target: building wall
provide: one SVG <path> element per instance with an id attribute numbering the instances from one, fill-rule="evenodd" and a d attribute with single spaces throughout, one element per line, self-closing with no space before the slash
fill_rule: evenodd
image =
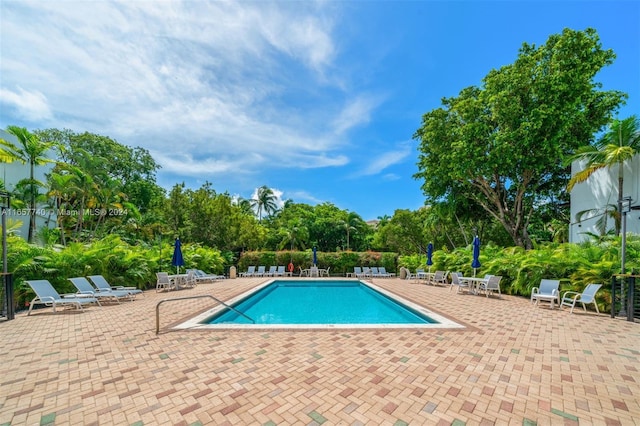
<path id="1" fill-rule="evenodd" d="M 571 194 L 571 209 L 570 242 L 578 243 L 589 239 L 587 232 L 600 235 L 595 225 L 603 213 L 606 206 L 611 205 L 617 208 L 618 192 L 618 166 L 610 169 L 602 169 L 593 174 L 586 182 L 576 185 Z M 633 160 L 624 166 L 624 180 L 623 197 L 631 197 L 631 206 L 640 206 L 640 155 L 636 155 Z M 640 234 L 640 210 L 631 210 L 626 216 L 627 233 Z M 584 169 L 586 162 L 573 162 L 572 167 L 572 174 Z M 576 218 L 577 212 L 595 209 L 593 213 L 584 216 L 579 223 Z M 615 229 L 613 218 L 607 220 L 608 229 Z"/>
<path id="2" fill-rule="evenodd" d="M 0 162 L 0 179 L 4 181 L 6 190 L 12 192 L 15 188 L 15 186 L 20 180 L 28 178 L 30 173 L 28 164 L 23 164 L 18 161 L 11 163 L 4 163 Z M 18 234 L 26 240 L 28 236 L 29 218 L 27 210 L 16 209 L 12 200 L 12 207 L 7 213 L 7 222 L 18 221 L 22 222 Z M 41 214 L 36 215 L 36 230 L 48 224 L 51 228 L 55 227 L 56 218 L 55 214 L 49 215 L 49 210 L 39 209 L 36 211 Z M 53 168 L 53 163 L 49 163 L 44 165 L 35 167 L 35 179 L 46 183 L 46 174 L 51 172 Z M 15 136 L 0 129 L 0 138 L 8 141 L 20 146 Z"/>

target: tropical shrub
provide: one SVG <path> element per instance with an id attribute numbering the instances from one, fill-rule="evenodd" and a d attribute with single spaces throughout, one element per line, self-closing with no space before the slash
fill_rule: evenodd
<path id="1" fill-rule="evenodd" d="M 502 276 L 501 289 L 503 293 L 529 297 L 533 287 L 537 287 L 541 279 L 546 278 L 559 279 L 561 293 L 568 291 L 580 291 L 590 283 L 600 283 L 604 285 L 597 296 L 599 307 L 603 312 L 611 308 L 611 285 L 612 277 L 621 272 L 620 254 L 621 250 L 621 237 L 608 237 L 597 241 L 578 244 L 566 243 L 547 243 L 530 250 L 525 250 L 520 247 L 501 248 L 489 245 L 481 249 L 480 259 L 482 266 L 475 273 L 481 275 L 489 274 Z M 450 252 L 442 250 L 434 252 L 432 270 L 460 271 L 465 275 L 474 274 L 471 264 L 473 250 L 469 247 L 454 250 Z M 629 235 L 626 244 L 626 272 L 640 272 L 640 235 Z M 426 269 L 426 258 L 413 256 L 400 256 L 398 264 L 413 270 L 419 267 Z"/>
<path id="2" fill-rule="evenodd" d="M 126 285 L 144 289 L 155 285 L 156 280 L 155 273 L 159 271 L 172 271 L 171 260 L 174 245 L 168 243 L 151 246 L 146 244 L 134 245 L 129 244 L 116 235 L 111 235 L 105 238 L 89 243 L 70 243 L 66 246 L 39 247 L 28 243 L 20 237 L 9 236 L 7 242 L 8 251 L 7 256 L 8 271 L 13 274 L 14 290 L 14 299 L 17 307 L 22 308 L 34 295 L 25 281 L 31 279 L 48 279 L 60 294 L 76 292 L 75 288 L 67 279 L 71 277 L 94 275 L 103 275 L 112 285 Z M 194 244 L 184 244 L 182 248 L 186 268 L 202 269 L 208 272 L 223 273 L 226 260 L 219 251 Z"/>

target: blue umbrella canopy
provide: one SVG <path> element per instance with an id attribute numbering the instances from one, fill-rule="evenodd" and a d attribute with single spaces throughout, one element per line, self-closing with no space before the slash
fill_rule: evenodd
<path id="1" fill-rule="evenodd" d="M 179 267 L 184 265 L 184 260 L 181 249 L 181 244 L 180 239 L 176 238 L 174 246 L 174 249 L 172 259 L 172 265 L 176 266 L 178 273 L 179 271 Z"/>
<path id="2" fill-rule="evenodd" d="M 480 250 L 480 240 L 478 236 L 476 235 L 473 241 L 473 258 L 471 266 L 475 269 L 474 270 L 481 267 L 481 264 L 479 260 Z"/>
<path id="3" fill-rule="evenodd" d="M 316 266 L 317 264 L 317 248 L 315 247 L 313 247 L 313 265 Z"/>
<path id="4" fill-rule="evenodd" d="M 432 266 L 433 264 L 432 258 L 433 252 L 433 244 L 431 243 L 429 243 L 427 247 L 427 266 Z"/>

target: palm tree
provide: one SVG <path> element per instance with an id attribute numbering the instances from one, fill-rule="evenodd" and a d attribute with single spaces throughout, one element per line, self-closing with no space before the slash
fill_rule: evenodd
<path id="1" fill-rule="evenodd" d="M 29 165 L 30 169 L 29 182 L 29 219 L 28 242 L 32 243 L 35 235 L 36 221 L 36 215 L 37 187 L 43 185 L 35 179 L 35 166 L 42 165 L 54 161 L 46 157 L 48 151 L 57 144 L 54 142 L 43 142 L 35 135 L 30 132 L 25 128 L 11 125 L 7 127 L 7 132 L 14 135 L 18 140 L 18 145 L 0 138 L 0 159 L 3 161 L 12 161 L 16 160 Z"/>
<path id="2" fill-rule="evenodd" d="M 571 157 L 571 161 L 576 160 L 587 160 L 586 168 L 572 177 L 568 183 L 567 190 L 571 191 L 575 184 L 585 182 L 593 173 L 603 168 L 609 169 L 618 165 L 618 210 L 621 209 L 623 197 L 624 171 L 624 164 L 640 152 L 640 120 L 634 115 L 622 120 L 613 120 L 609 130 L 593 145 L 586 146 L 580 149 Z M 616 224 L 616 235 L 620 233 L 619 220 Z"/>
<path id="3" fill-rule="evenodd" d="M 253 215 L 252 206 L 252 201 L 241 197 L 239 197 L 235 200 L 234 204 L 239 208 L 242 213 L 249 215 Z"/>
<path id="4" fill-rule="evenodd" d="M 256 197 L 252 199 L 251 202 L 252 207 L 256 208 L 257 214 L 261 222 L 263 210 L 267 216 L 277 211 L 276 197 L 273 190 L 264 185 L 257 189 Z"/>
<path id="5" fill-rule="evenodd" d="M 346 250 L 349 251 L 350 247 L 350 235 L 351 231 L 357 231 L 357 227 L 359 216 L 354 212 L 349 212 L 347 215 L 346 220 L 339 221 L 339 226 L 346 230 Z"/>
<path id="6" fill-rule="evenodd" d="M 293 252 L 296 248 L 301 249 L 305 248 L 305 242 L 308 238 L 308 230 L 303 225 L 297 224 L 288 229 L 283 230 L 283 238 L 280 244 L 280 247 L 282 250 L 285 246 L 290 245 L 290 250 Z"/>

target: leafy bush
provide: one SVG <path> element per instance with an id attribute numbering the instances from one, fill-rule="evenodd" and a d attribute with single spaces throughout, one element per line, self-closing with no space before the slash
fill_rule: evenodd
<path id="1" fill-rule="evenodd" d="M 130 245 L 122 240 L 116 235 L 111 235 L 103 239 L 97 240 L 90 244 L 71 243 L 64 247 L 55 245 L 48 247 L 41 247 L 29 244 L 20 237 L 9 236 L 7 242 L 8 251 L 7 255 L 8 271 L 13 274 L 14 290 L 14 299 L 17 307 L 24 307 L 34 296 L 30 288 L 24 281 L 31 279 L 48 279 L 59 293 L 72 293 L 77 291 L 68 279 L 72 277 L 94 275 L 103 275 L 111 284 L 133 286 L 143 289 L 154 286 L 156 281 L 155 272 L 171 270 L 172 244 L 150 246 L 145 244 L 137 245 Z M 224 269 L 225 259 L 219 251 L 194 244 L 184 244 L 182 248 L 186 267 L 221 273 Z"/>
<path id="2" fill-rule="evenodd" d="M 567 243 L 549 243 L 527 251 L 519 247 L 501 248 L 489 245 L 481 249 L 480 259 L 482 266 L 476 271 L 477 275 L 489 274 L 502 276 L 501 289 L 503 293 L 529 297 L 533 287 L 537 287 L 542 278 L 559 279 L 561 293 L 568 291 L 581 291 L 590 283 L 600 283 L 604 286 L 597 295 L 600 311 L 609 310 L 611 305 L 610 284 L 613 276 L 620 273 L 621 237 L 609 237 L 600 241 L 577 244 Z M 432 270 L 459 271 L 466 275 L 475 273 L 471 267 L 472 251 L 470 247 L 457 249 L 451 252 L 441 251 L 434 252 Z M 627 238 L 626 251 L 626 272 L 640 271 L 640 236 L 630 234 Z M 424 256 L 400 256 L 398 263 L 412 270 L 419 268 L 426 268 L 426 260 Z"/>

